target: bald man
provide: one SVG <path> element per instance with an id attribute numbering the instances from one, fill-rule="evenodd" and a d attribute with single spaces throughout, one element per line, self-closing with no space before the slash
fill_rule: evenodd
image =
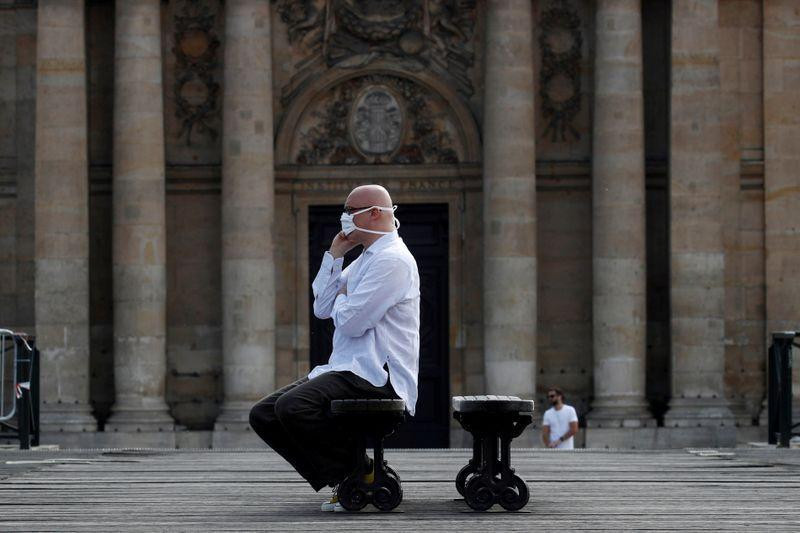
<path id="1" fill-rule="evenodd" d="M 333 349 L 327 364 L 318 366 L 307 376 L 262 399 L 250 411 L 250 424 L 259 436 L 294 467 L 317 492 L 324 486 L 334 487 L 334 497 L 322 504 L 323 511 L 342 511 L 336 492 L 337 485 L 358 467 L 372 473 L 364 477 L 369 484 L 374 478 L 374 467 L 369 457 L 363 457 L 364 465 L 355 464 L 354 442 L 340 433 L 330 411 L 331 400 L 351 398 L 401 398 L 412 417 L 415 411 L 419 365 L 420 283 L 416 262 L 396 231 L 399 226 L 389 193 L 380 185 L 368 185 L 355 188 L 347 198 L 340 220 L 342 228 L 323 257 L 319 271 L 312 284 L 314 315 L 321 319 L 331 318 L 334 323 Z M 346 269 L 342 270 L 344 254 L 358 245 L 363 245 L 363 252 Z"/>

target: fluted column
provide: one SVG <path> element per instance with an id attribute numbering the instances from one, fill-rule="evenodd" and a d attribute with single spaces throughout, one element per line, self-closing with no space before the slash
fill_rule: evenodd
<path id="1" fill-rule="evenodd" d="M 160 10 L 160 0 L 117 0 L 115 11 L 115 62 L 113 152 L 113 278 L 115 402 L 106 431 L 169 431 L 174 427 L 165 402 L 166 353 L 165 344 L 166 314 L 165 187 Z"/>
<path id="2" fill-rule="evenodd" d="M 764 138 L 765 154 L 764 203 L 766 260 L 765 271 L 766 295 L 766 332 L 770 343 L 772 331 L 800 330 L 800 111 L 798 107 L 800 93 L 795 72 L 800 58 L 800 15 L 797 2 L 790 0 L 770 0 L 764 3 Z M 793 414 L 795 423 L 800 420 L 800 349 L 794 347 Z"/>
<path id="3" fill-rule="evenodd" d="M 483 135 L 484 144 L 483 163 L 484 266 L 483 279 L 484 348 L 486 393 L 511 394 L 531 398 L 535 395 L 537 326 L 537 292 L 535 144 L 532 4 L 530 0 L 489 0 L 486 7 L 485 82 Z"/>
<path id="4" fill-rule="evenodd" d="M 43 432 L 80 432 L 97 430 L 89 401 L 89 260 L 87 106 L 84 19 L 84 0 L 40 0 L 38 4 L 37 30 L 35 161 L 35 316 L 37 343 L 41 353 L 41 428 Z"/>
<path id="5" fill-rule="evenodd" d="M 275 302 L 273 246 L 274 189 L 270 4 L 261 0 L 226 0 L 223 120 L 222 251 L 224 404 L 215 426 L 217 431 L 249 429 L 248 416 L 253 404 L 275 388 Z"/>
<path id="6" fill-rule="evenodd" d="M 646 338 L 646 280 L 644 130 L 642 77 L 641 0 L 598 0 L 596 7 L 595 97 L 593 137 L 593 312 L 594 368 L 594 398 L 588 420 L 590 427 L 641 427 L 653 424 L 645 398 Z"/>
<path id="7" fill-rule="evenodd" d="M 727 426 L 733 424 L 733 418 L 724 395 L 725 352 L 724 347 L 724 251 L 722 235 L 722 151 L 720 121 L 720 87 L 717 0 L 679 0 L 672 3 L 672 73 L 670 131 L 670 238 L 672 385 L 670 408 L 665 417 L 665 426 Z"/>

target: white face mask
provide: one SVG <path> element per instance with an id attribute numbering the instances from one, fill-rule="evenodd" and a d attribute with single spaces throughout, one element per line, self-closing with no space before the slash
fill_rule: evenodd
<path id="1" fill-rule="evenodd" d="M 342 213 L 340 219 L 342 230 L 347 236 L 357 229 L 363 232 L 382 235 L 392 233 L 392 231 L 378 231 L 361 228 L 356 226 L 352 218 L 357 215 L 373 209 L 378 209 L 382 211 L 390 211 L 394 212 L 398 206 L 389 207 L 372 206 L 350 214 L 346 213 Z M 401 226 L 398 219 L 394 218 L 394 223 L 397 230 Z"/>

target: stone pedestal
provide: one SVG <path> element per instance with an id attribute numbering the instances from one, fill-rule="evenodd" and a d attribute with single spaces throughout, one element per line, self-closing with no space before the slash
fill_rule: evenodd
<path id="1" fill-rule="evenodd" d="M 693 2 L 673 2 L 672 25 L 672 70 L 669 181 L 670 204 L 671 335 L 672 357 L 672 398 L 665 419 L 666 427 L 729 426 L 735 423 L 724 394 L 725 348 L 724 305 L 724 251 L 722 235 L 722 164 L 720 118 L 720 89 L 717 0 L 698 0 Z"/>
<path id="2" fill-rule="evenodd" d="M 38 5 L 37 31 L 35 165 L 35 314 L 37 344 L 41 353 L 41 432 L 83 432 L 97 430 L 89 402 L 89 252 L 86 65 L 83 0 L 41 0 Z"/>
<path id="3" fill-rule="evenodd" d="M 483 137 L 484 142 L 483 171 L 484 254 L 483 295 L 485 390 L 487 394 L 508 394 L 533 399 L 536 390 L 537 292 L 535 143 L 532 3 L 528 0 L 490 0 L 486 5 L 485 83 Z"/>
<path id="4" fill-rule="evenodd" d="M 731 448 L 737 445 L 740 430 L 732 426 L 715 426 L 713 427 L 666 427 L 626 428 L 587 428 L 585 432 L 585 447 L 595 449 L 634 449 L 643 450 L 666 449 L 677 449 L 691 447 L 698 447 L 705 448 L 712 447 Z"/>
<path id="5" fill-rule="evenodd" d="M 166 356 L 165 342 L 166 320 L 165 188 L 160 9 L 159 0 L 142 0 L 137 2 L 117 1 L 115 11 L 115 62 L 113 156 L 113 277 L 115 404 L 106 427 L 107 432 L 153 433 L 159 441 L 159 433 L 174 431 L 174 424 L 165 402 Z"/>
<path id="6" fill-rule="evenodd" d="M 256 444 L 258 439 L 249 428 L 249 412 L 252 405 L 275 388 L 275 301 L 273 245 L 274 187 L 270 4 L 259 0 L 228 0 L 225 5 L 225 28 L 222 208 L 222 251 L 224 403 L 215 424 L 214 447 L 240 444 L 241 439 Z M 239 432 L 245 435 L 230 435 L 225 432 Z"/>
<path id="7" fill-rule="evenodd" d="M 646 330 L 646 280 L 644 130 L 642 79 L 641 5 L 640 0 L 599 0 L 596 7 L 595 102 L 592 169 L 593 197 L 593 290 L 594 398 L 587 420 L 590 427 L 645 427 L 654 425 L 654 419 L 649 415 L 645 398 Z"/>

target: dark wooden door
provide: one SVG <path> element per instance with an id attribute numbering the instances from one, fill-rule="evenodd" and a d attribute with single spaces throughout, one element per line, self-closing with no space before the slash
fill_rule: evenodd
<path id="1" fill-rule="evenodd" d="M 446 204 L 408 204 L 397 207 L 396 217 L 401 221 L 400 235 L 417 261 L 420 277 L 421 305 L 419 389 L 416 413 L 397 433 L 385 441 L 388 447 L 447 447 L 449 440 L 449 373 L 448 258 L 448 213 Z M 340 230 L 339 219 L 342 206 L 310 206 L 309 211 L 309 269 L 311 281 L 317 273 L 324 251 L 328 249 L 334 236 Z M 327 363 L 332 349 L 333 324 L 331 319 L 320 320 L 315 317 L 310 305 L 310 367 Z M 345 267 L 361 253 L 360 247 L 345 256 Z M 309 287 L 310 302 L 314 301 Z"/>

